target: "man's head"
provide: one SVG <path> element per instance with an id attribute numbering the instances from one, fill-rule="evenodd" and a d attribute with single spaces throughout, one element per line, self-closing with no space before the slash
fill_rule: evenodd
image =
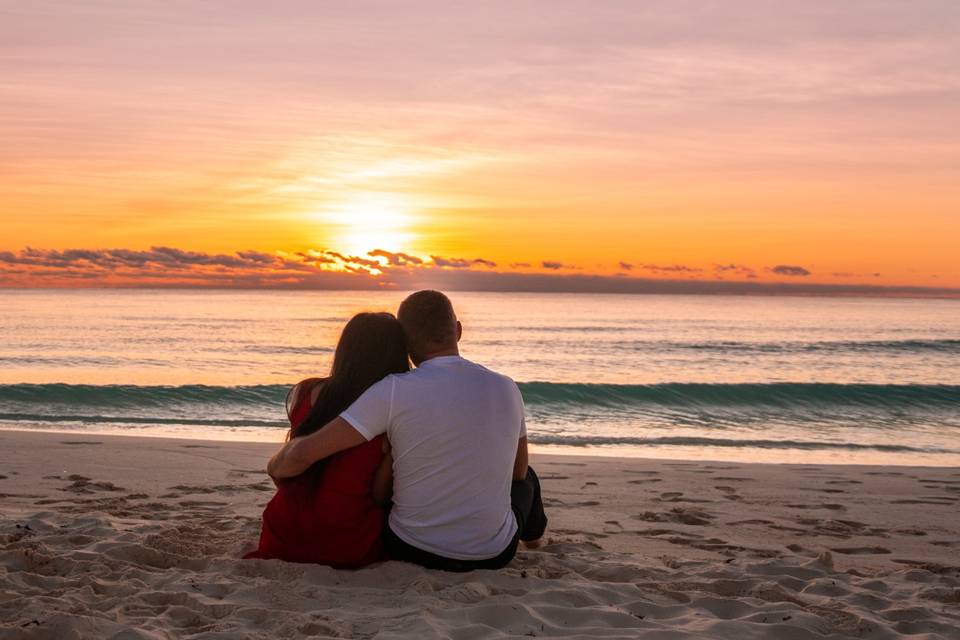
<path id="1" fill-rule="evenodd" d="M 410 295 L 400 305 L 397 317 L 407 336 L 408 346 L 412 361 L 417 364 L 431 357 L 442 355 L 454 355 L 458 353 L 457 345 L 462 332 L 461 324 L 457 319 L 450 301 L 443 293 L 431 290 L 423 290 Z"/>

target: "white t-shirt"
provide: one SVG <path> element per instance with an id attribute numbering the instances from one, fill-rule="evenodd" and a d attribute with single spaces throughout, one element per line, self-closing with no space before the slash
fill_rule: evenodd
<path id="1" fill-rule="evenodd" d="M 495 557 L 509 545 L 518 527 L 511 509 L 510 489 L 519 438 L 526 436 L 523 402 L 517 385 L 510 379 L 456 355 L 430 358 L 410 373 L 389 375 L 369 389 L 340 416 L 368 440 L 386 432 L 393 450 L 394 502 L 388 523 L 396 536 L 419 549 L 452 559 L 479 560 Z"/>

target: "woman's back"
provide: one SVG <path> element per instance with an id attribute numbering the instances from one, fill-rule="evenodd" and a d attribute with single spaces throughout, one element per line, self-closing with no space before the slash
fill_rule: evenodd
<path id="1" fill-rule="evenodd" d="M 381 539 L 387 512 L 375 502 L 371 491 L 376 473 L 383 457 L 383 437 L 378 437 L 366 443 L 344 451 L 313 467 L 302 475 L 282 483 L 264 511 L 262 532 L 258 549 L 245 557 L 325 564 L 338 568 L 355 568 L 385 559 Z M 291 424 L 295 428 L 309 416 L 313 408 L 313 381 L 304 381 L 290 411 Z"/>

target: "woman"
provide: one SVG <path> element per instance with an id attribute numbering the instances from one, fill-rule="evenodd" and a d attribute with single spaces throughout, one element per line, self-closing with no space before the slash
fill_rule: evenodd
<path id="1" fill-rule="evenodd" d="M 366 443 L 344 451 L 316 464 L 299 476 L 280 483 L 276 494 L 265 509 L 259 547 L 245 557 L 325 564 L 338 568 L 354 568 L 385 559 L 381 539 L 392 482 L 390 457 L 385 439 L 381 436 Z M 360 313 L 352 318 L 344 328 L 336 349 L 330 376 L 325 379 L 309 379 L 295 385 L 288 394 L 287 409 L 291 425 L 287 440 L 315 432 L 348 408 L 366 389 L 389 374 L 409 371 L 406 341 L 400 323 L 390 313 Z"/>

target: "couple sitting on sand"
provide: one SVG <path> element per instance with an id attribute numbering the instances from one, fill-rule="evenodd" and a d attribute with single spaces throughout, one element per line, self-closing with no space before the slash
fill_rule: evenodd
<path id="1" fill-rule="evenodd" d="M 528 464 L 523 402 L 515 382 L 459 356 L 458 345 L 462 330 L 448 297 L 436 291 L 420 291 L 403 300 L 396 318 L 388 313 L 360 313 L 347 323 L 336 349 L 331 374 L 327 379 L 308 379 L 292 388 L 286 405 L 292 426 L 286 443 L 269 462 L 267 470 L 279 488 L 265 510 L 259 548 L 247 556 L 326 564 L 340 568 L 354 568 L 386 559 L 407 561 L 431 568 L 453 571 L 501 568 L 511 561 L 521 540 L 531 544 L 543 535 L 546 525 L 538 478 Z"/>

